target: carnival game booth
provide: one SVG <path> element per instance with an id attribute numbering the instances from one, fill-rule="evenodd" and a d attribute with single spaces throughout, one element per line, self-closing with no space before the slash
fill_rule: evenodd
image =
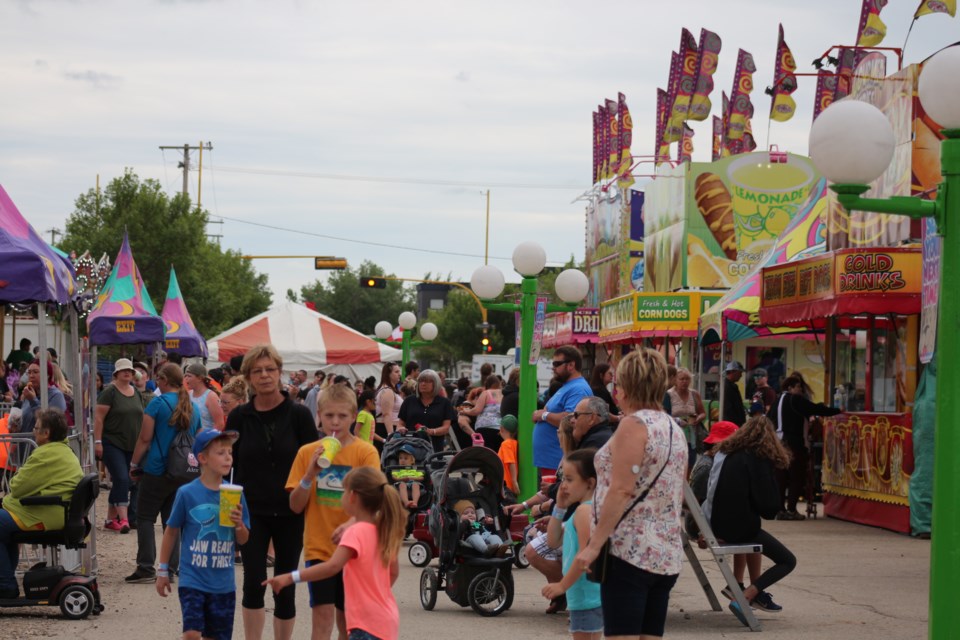
<path id="1" fill-rule="evenodd" d="M 917 379 L 917 355 L 921 301 L 921 251 L 917 248 L 841 249 L 825 255 L 764 269 L 760 317 L 762 323 L 819 323 L 826 317 L 826 386 L 833 390 L 832 404 L 846 410 L 841 415 L 824 419 L 823 499 L 826 515 L 903 532 L 910 532 L 909 481 L 913 469 L 912 408 Z"/>
<path id="2" fill-rule="evenodd" d="M 209 356 L 212 363 L 227 362 L 234 356 L 243 355 L 255 345 L 269 343 L 276 348 L 284 364 L 284 371 L 289 373 L 302 369 L 311 373 L 318 369 L 334 375 L 341 374 L 353 379 L 363 379 L 372 375 L 379 379 L 383 362 L 402 360 L 401 350 L 377 342 L 353 329 L 303 305 L 287 300 L 272 307 L 267 311 L 229 329 L 208 341 Z"/>

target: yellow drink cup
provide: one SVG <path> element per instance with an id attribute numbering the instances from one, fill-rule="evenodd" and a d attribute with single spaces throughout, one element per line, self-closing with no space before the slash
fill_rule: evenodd
<path id="1" fill-rule="evenodd" d="M 239 485 L 229 484 L 222 484 L 220 488 L 220 497 L 219 524 L 222 526 L 234 527 L 234 523 L 230 518 L 230 513 L 241 501 L 243 487 Z"/>
<path id="2" fill-rule="evenodd" d="M 322 468 L 327 468 L 331 466 L 335 457 L 339 452 L 342 446 L 341 442 L 336 437 L 329 437 L 322 438 L 320 441 L 323 446 L 323 451 L 317 461 L 318 466 Z"/>

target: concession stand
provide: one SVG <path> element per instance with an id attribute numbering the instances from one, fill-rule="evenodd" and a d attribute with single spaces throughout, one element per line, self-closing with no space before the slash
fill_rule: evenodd
<path id="1" fill-rule="evenodd" d="M 584 360 L 584 371 L 590 370 L 595 362 L 595 346 L 598 341 L 598 334 L 600 326 L 600 310 L 596 308 L 579 308 L 569 312 L 548 313 L 545 318 L 542 341 L 542 347 L 546 349 L 553 349 L 563 346 L 571 345 L 580 349 Z"/>
<path id="2" fill-rule="evenodd" d="M 760 323 L 773 325 L 826 323 L 825 353 L 827 402 L 845 410 L 842 414 L 824 420 L 823 501 L 826 515 L 903 532 L 910 532 L 908 485 L 913 468 L 912 409 L 917 380 L 919 326 L 921 306 L 922 258 L 919 247 L 876 248 L 846 248 L 782 265 L 763 268 Z"/>

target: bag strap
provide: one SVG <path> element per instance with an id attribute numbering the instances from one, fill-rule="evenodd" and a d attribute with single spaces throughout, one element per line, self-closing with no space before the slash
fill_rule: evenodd
<path id="1" fill-rule="evenodd" d="M 641 502 L 645 499 L 662 474 L 669 462 L 672 452 L 672 437 L 674 421 L 671 417 L 668 438 L 669 436 L 668 453 L 664 464 L 648 486 L 631 504 L 623 513 L 614 528 L 615 531 L 631 511 Z M 595 523 L 599 521 L 597 510 L 597 502 L 594 500 L 593 505 L 594 517 Z"/>

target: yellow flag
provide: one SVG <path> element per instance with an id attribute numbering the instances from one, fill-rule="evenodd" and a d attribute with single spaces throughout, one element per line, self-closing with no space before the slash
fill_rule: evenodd
<path id="1" fill-rule="evenodd" d="M 794 115 L 796 108 L 796 103 L 790 94 L 778 93 L 774 99 L 769 119 L 780 122 L 784 122 L 788 120 Z"/>
<path id="2" fill-rule="evenodd" d="M 883 40 L 886 34 L 886 25 L 880 18 L 880 12 L 889 0 L 863 0 L 857 40 L 857 46 L 862 47 L 873 47 L 879 45 Z"/>
<path id="3" fill-rule="evenodd" d="M 956 0 L 922 0 L 914 16 L 915 19 L 925 15 L 936 13 L 946 13 L 953 17 L 956 15 Z"/>

